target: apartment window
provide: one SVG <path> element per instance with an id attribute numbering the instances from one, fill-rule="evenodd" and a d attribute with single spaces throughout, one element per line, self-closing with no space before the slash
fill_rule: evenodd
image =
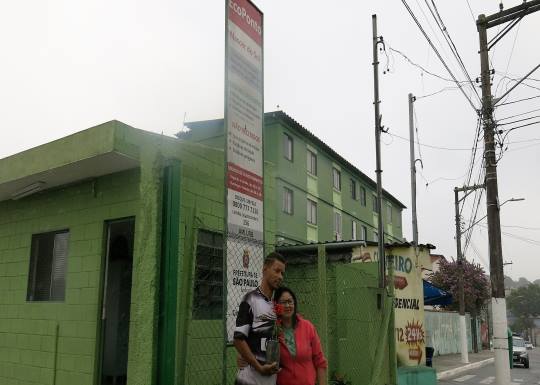
<path id="1" fill-rule="evenodd" d="M 316 225 L 317 223 L 317 204 L 316 202 L 311 200 L 312 199 L 307 199 L 307 222 L 310 224 Z"/>
<path id="2" fill-rule="evenodd" d="M 332 169 L 333 177 L 333 188 L 339 191 L 341 191 L 341 172 L 335 168 Z"/>
<path id="3" fill-rule="evenodd" d="M 307 170 L 310 174 L 315 175 L 317 175 L 317 155 L 313 152 L 309 150 L 307 152 Z"/>
<path id="4" fill-rule="evenodd" d="M 379 237 L 378 232 L 374 231 L 373 236 L 373 238 L 374 242 L 378 242 L 379 241 Z"/>
<path id="5" fill-rule="evenodd" d="M 387 205 L 387 220 L 390 224 L 392 221 L 392 207 L 391 205 Z"/>
<path id="6" fill-rule="evenodd" d="M 360 202 L 362 206 L 366 206 L 367 202 L 366 201 L 366 190 L 365 188 L 361 186 L 360 189 Z"/>
<path id="7" fill-rule="evenodd" d="M 351 197 L 353 200 L 357 200 L 358 199 L 358 195 L 357 184 L 355 180 L 351 178 L 350 181 L 350 189 Z"/>
<path id="8" fill-rule="evenodd" d="M 287 160 L 292 161 L 293 161 L 293 141 L 292 137 L 287 134 L 284 133 L 283 140 L 283 146 L 284 156 Z"/>
<path id="9" fill-rule="evenodd" d="M 66 267 L 68 255 L 68 251 L 69 231 L 64 230 L 60 231 L 32 235 L 31 254 L 28 280 L 27 301 L 64 301 L 65 297 L 65 289 Z"/>
<path id="10" fill-rule="evenodd" d="M 197 238 L 196 261 L 194 284 L 193 315 L 193 319 L 222 319 L 223 260 L 223 236 L 219 233 L 203 230 L 199 230 Z"/>
<path id="11" fill-rule="evenodd" d="M 361 226 L 361 232 L 360 239 L 363 240 L 367 240 L 367 227 L 365 226 Z"/>
<path id="12" fill-rule="evenodd" d="M 293 192 L 291 189 L 284 187 L 283 190 L 283 212 L 284 212 L 291 215 L 293 214 Z"/>
<path id="13" fill-rule="evenodd" d="M 376 195 L 372 195 L 372 209 L 374 212 L 378 212 L 378 202 L 377 197 Z"/>
<path id="14" fill-rule="evenodd" d="M 335 240 L 339 241 L 340 240 L 342 239 L 342 218 L 341 213 L 335 212 L 334 215 L 334 230 Z"/>
<path id="15" fill-rule="evenodd" d="M 357 222 L 353 220 L 352 221 L 352 229 L 351 240 L 357 240 Z"/>

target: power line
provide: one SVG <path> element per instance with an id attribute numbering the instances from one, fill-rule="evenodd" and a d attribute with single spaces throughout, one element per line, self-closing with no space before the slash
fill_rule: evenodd
<path id="1" fill-rule="evenodd" d="M 438 27 L 446 41 L 453 55 L 456 59 L 458 63 L 460 68 L 472 87 L 473 90 L 476 94 L 479 101 L 481 102 L 481 99 L 477 89 L 468 72 L 454 42 L 453 41 L 446 26 L 443 21 L 434 1 L 435 0 L 431 0 L 431 4 L 433 5 L 433 11 L 431 8 L 427 0 L 425 2 L 432 15 L 435 20 Z"/>
<path id="2" fill-rule="evenodd" d="M 418 96 L 416 96 L 416 100 L 421 99 L 437 95 L 444 92 L 458 89 L 458 87 L 445 87 L 435 92 L 429 94 Z"/>
<path id="3" fill-rule="evenodd" d="M 454 80 L 450 79 L 426 69 L 412 60 L 405 54 L 401 51 L 398 50 L 391 47 L 389 47 L 390 51 L 394 52 L 400 55 L 401 56 L 408 62 L 412 65 L 420 69 L 424 72 L 439 79 L 450 82 L 454 82 Z M 467 83 L 467 81 L 458 81 L 461 83 Z"/>
<path id="4" fill-rule="evenodd" d="M 402 0 L 402 2 L 405 7 L 415 23 L 420 30 L 439 59 L 453 80 L 462 92 L 465 97 L 475 112 L 477 115 L 478 113 L 477 108 L 469 97 L 465 92 L 461 86 L 461 85 L 452 72 L 429 37 L 420 23 L 412 10 L 409 6 L 406 0 Z"/>
<path id="5" fill-rule="evenodd" d="M 472 149 L 468 148 L 453 148 L 440 146 L 436 146 L 423 143 L 418 143 L 419 146 L 427 147 L 429 148 L 441 150 L 452 151 L 469 151 Z M 393 133 L 388 132 L 387 134 L 388 134 L 394 137 L 401 139 L 405 141 L 410 142 L 410 139 L 401 136 Z"/>
<path id="6" fill-rule="evenodd" d="M 540 111 L 540 108 L 536 109 L 534 109 L 527 112 L 525 112 L 518 114 L 502 118 L 496 120 L 500 121 L 508 119 L 525 115 L 530 114 L 530 113 Z"/>
<path id="7" fill-rule="evenodd" d="M 518 123 L 519 122 L 530 120 L 535 118 L 539 118 L 540 116 L 540 115 L 536 115 L 534 116 L 533 116 L 521 119 L 508 122 L 504 123 L 498 123 L 497 126 L 501 126 Z"/>
<path id="8" fill-rule="evenodd" d="M 476 23 L 476 20 L 472 9 L 470 5 L 469 0 L 466 0 L 470 13 L 474 23 Z"/>
<path id="9" fill-rule="evenodd" d="M 515 100 L 510 102 L 507 102 L 499 104 L 497 105 L 500 106 L 507 105 L 516 103 L 529 100 L 535 99 L 540 97 L 540 95 L 537 95 L 535 96 L 522 99 Z"/>

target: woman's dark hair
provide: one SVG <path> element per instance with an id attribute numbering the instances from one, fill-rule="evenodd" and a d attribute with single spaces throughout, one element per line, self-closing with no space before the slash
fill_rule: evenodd
<path id="1" fill-rule="evenodd" d="M 293 328 L 295 328 L 297 323 L 297 300 L 296 296 L 293 291 L 289 288 L 282 286 L 275 290 L 274 294 L 274 298 L 276 302 L 279 302 L 280 297 L 286 292 L 288 292 L 292 297 L 294 304 L 294 306 L 292 318 L 292 324 Z"/>

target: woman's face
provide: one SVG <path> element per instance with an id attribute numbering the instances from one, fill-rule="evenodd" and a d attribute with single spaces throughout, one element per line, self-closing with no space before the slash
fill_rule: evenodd
<path id="1" fill-rule="evenodd" d="M 292 296 L 289 292 L 284 292 L 280 297 L 278 300 L 278 303 L 283 306 L 283 312 L 282 317 L 285 318 L 291 318 L 294 312 L 294 300 Z"/>

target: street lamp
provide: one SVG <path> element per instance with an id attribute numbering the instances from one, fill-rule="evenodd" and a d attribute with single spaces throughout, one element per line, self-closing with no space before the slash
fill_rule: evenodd
<path id="1" fill-rule="evenodd" d="M 487 214 L 481 218 L 476 221 L 467 228 L 459 232 L 462 234 L 469 230 L 477 224 L 483 220 L 487 217 Z M 525 198 L 511 198 L 506 200 L 503 203 L 498 206 L 499 208 L 503 206 L 505 204 L 509 202 L 525 201 Z"/>

